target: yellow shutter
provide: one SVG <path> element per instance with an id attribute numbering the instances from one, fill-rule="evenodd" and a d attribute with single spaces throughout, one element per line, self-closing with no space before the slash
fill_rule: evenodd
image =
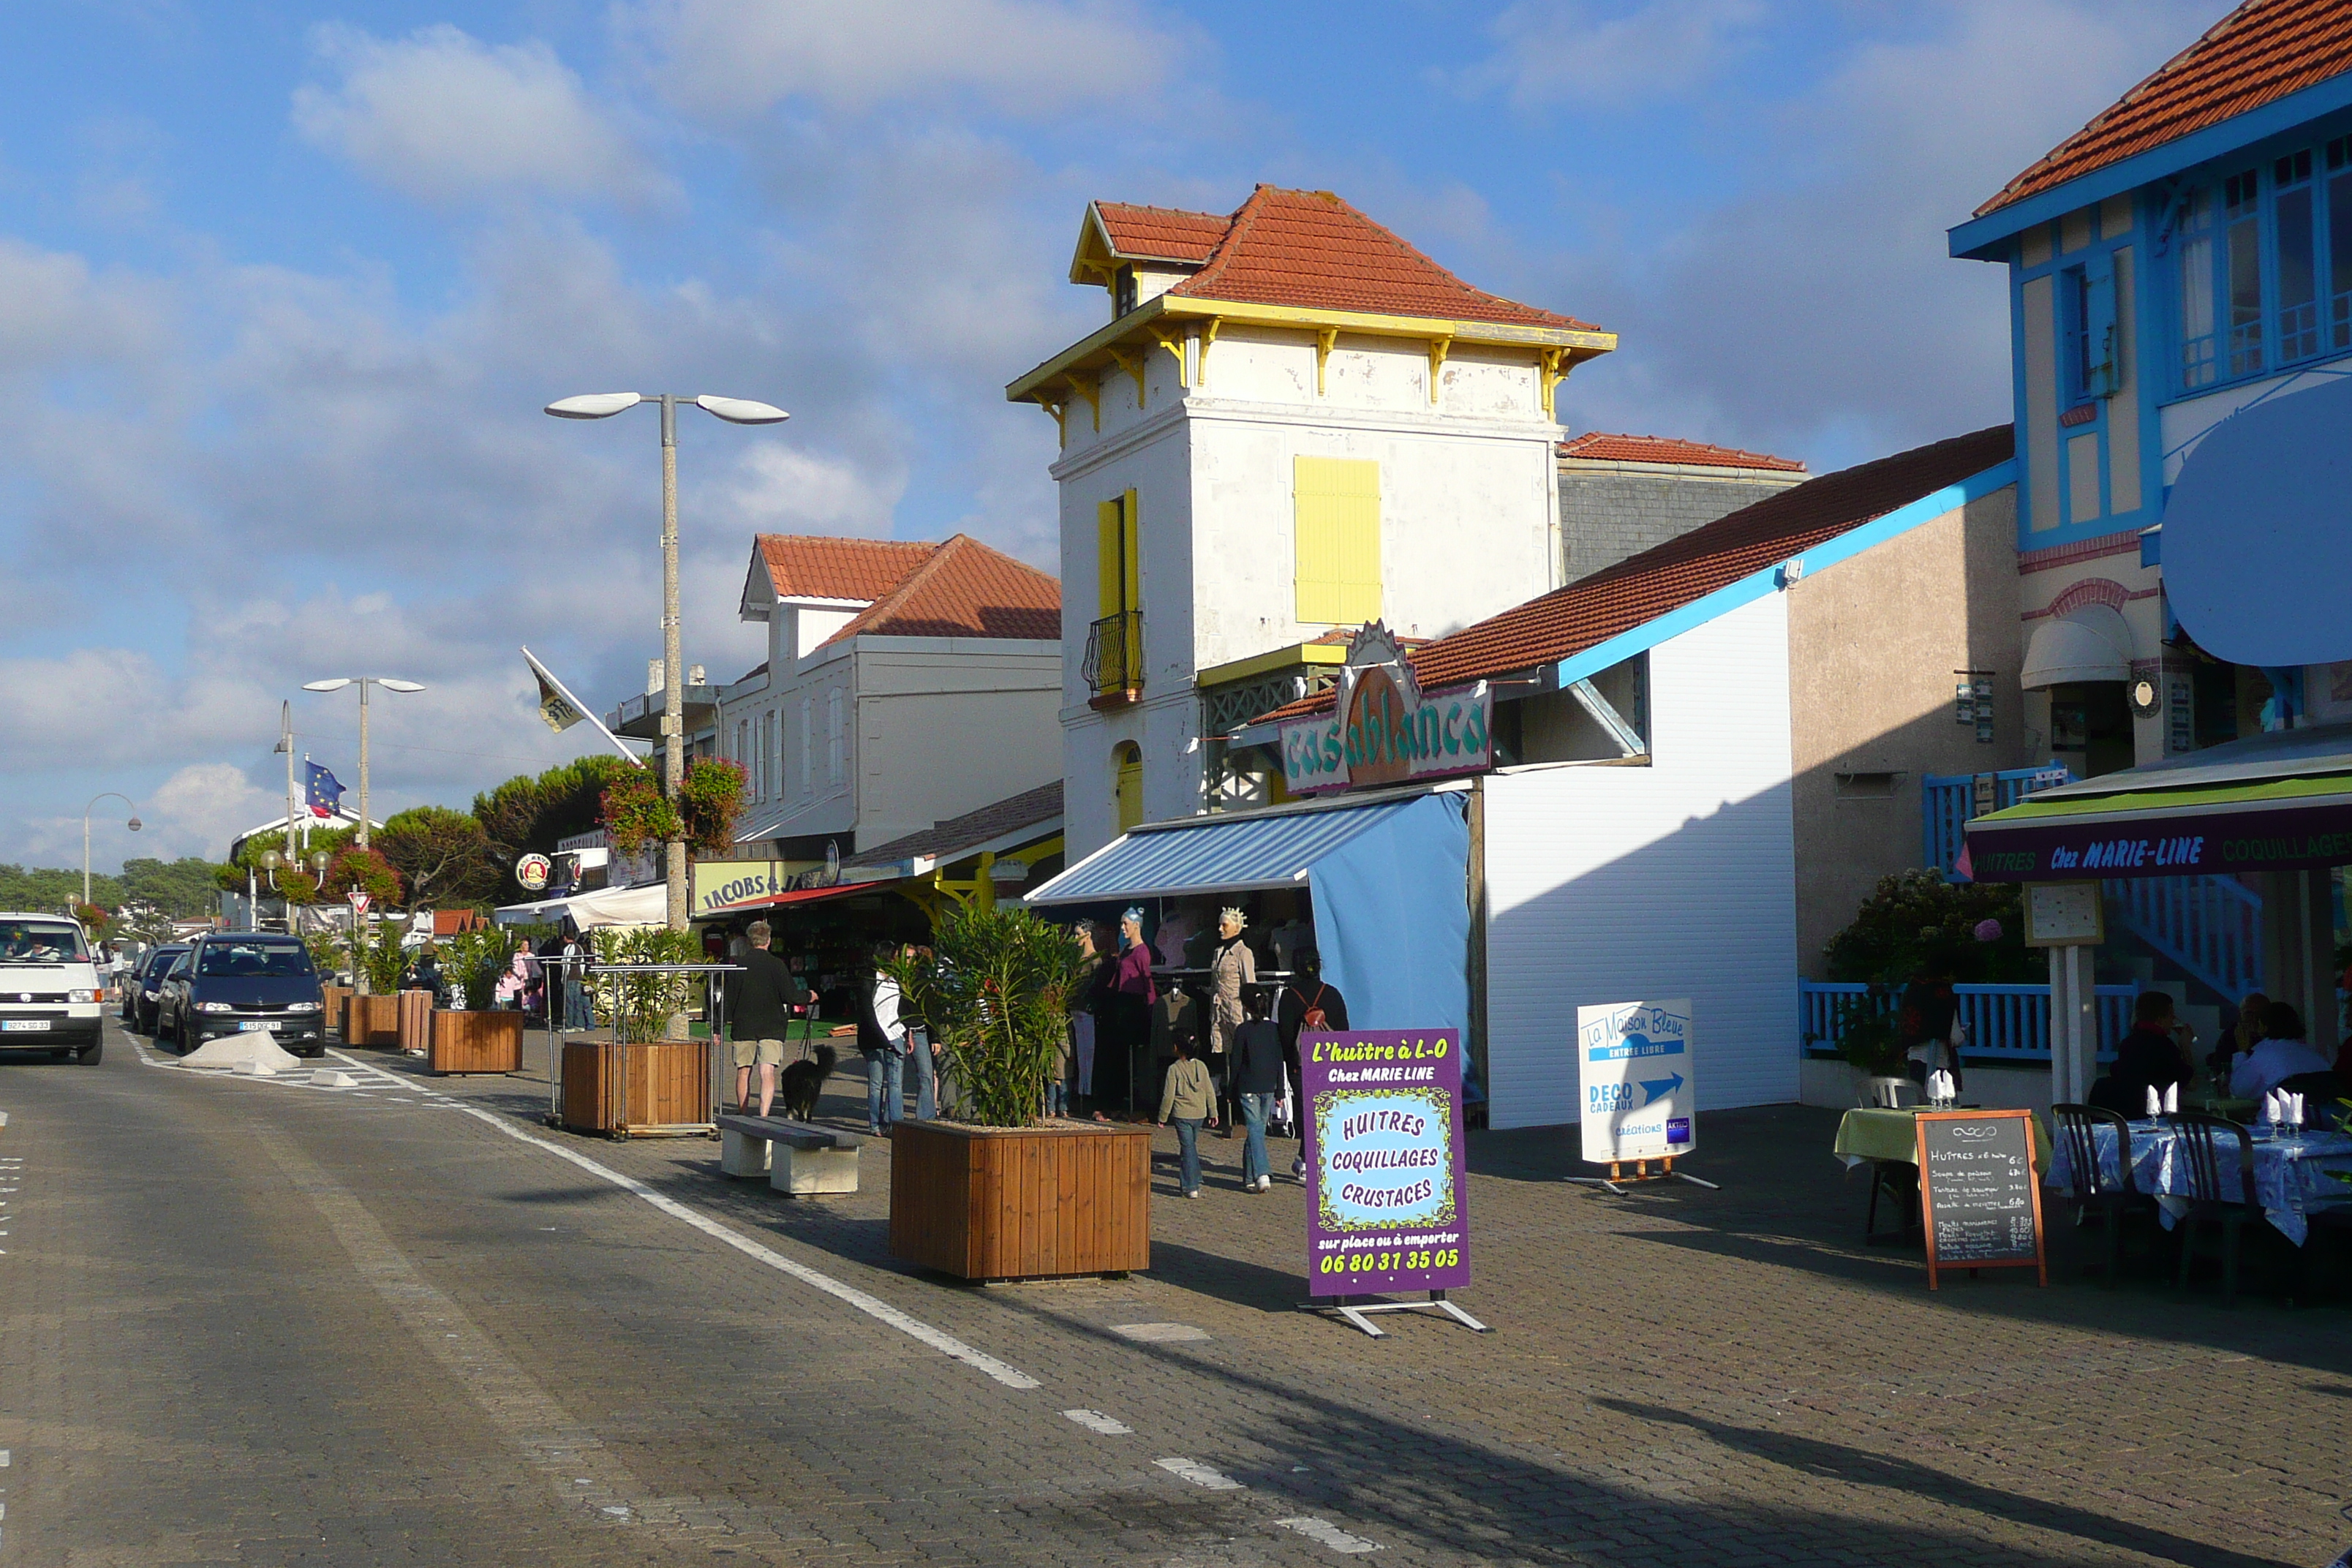
<path id="1" fill-rule="evenodd" d="M 1098 618 L 1117 615 L 1123 607 L 1124 562 L 1122 506 L 1119 500 L 1108 500 L 1097 504 Z"/>
<path id="2" fill-rule="evenodd" d="M 1123 609 L 1139 612 L 1141 607 L 1139 575 L 1139 542 L 1137 491 L 1129 488 L 1123 496 L 1121 544 L 1125 569 Z"/>
<path id="3" fill-rule="evenodd" d="M 1295 458 L 1294 486 L 1297 620 L 1313 624 L 1354 625 L 1378 618 L 1381 613 L 1381 581 L 1379 463 L 1304 456 Z"/>

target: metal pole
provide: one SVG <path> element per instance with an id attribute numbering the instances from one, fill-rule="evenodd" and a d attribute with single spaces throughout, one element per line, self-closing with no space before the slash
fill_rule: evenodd
<path id="1" fill-rule="evenodd" d="M 281 702 L 281 747 L 286 756 L 286 857 L 289 866 L 299 866 L 299 856 L 297 846 L 295 766 L 290 720 L 290 700 Z"/>
<path id="2" fill-rule="evenodd" d="M 82 902 L 85 908 L 91 902 L 90 844 L 90 827 L 91 811 L 95 804 L 93 800 L 86 808 L 84 830 L 84 897 Z"/>
<path id="3" fill-rule="evenodd" d="M 359 767 L 360 819 L 356 839 L 358 847 L 364 849 L 370 847 L 369 754 L 369 680 L 363 678 L 360 682 Z"/>
<path id="4" fill-rule="evenodd" d="M 665 394 L 660 397 L 663 521 L 662 531 L 664 668 L 664 784 L 674 806 L 681 801 L 684 761 L 683 689 L 677 501 L 676 396 Z M 664 843 L 667 929 L 680 932 L 688 929 L 686 846 L 680 837 Z"/>

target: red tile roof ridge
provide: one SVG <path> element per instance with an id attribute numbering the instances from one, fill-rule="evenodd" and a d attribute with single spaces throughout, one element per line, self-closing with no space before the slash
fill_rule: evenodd
<path id="1" fill-rule="evenodd" d="M 1591 323 L 1520 303 L 1475 288 L 1332 192 L 1298 190 L 1260 184 L 1234 215 L 1206 266 L 1168 291 L 1177 297 L 1366 313 L 1475 321 L 1557 329 L 1599 331 Z"/>
<path id="2" fill-rule="evenodd" d="M 962 636 L 1052 640 L 1060 637 L 1060 581 L 959 531 L 930 550 L 929 557 L 886 595 L 867 606 L 818 646 L 828 646 L 861 635 L 888 633 L 897 621 L 919 622 L 898 632 L 906 636 Z M 916 603 L 929 593 L 943 598 L 928 620 L 914 615 Z M 991 593 L 1026 603 L 982 604 L 978 599 Z M 992 611 L 1005 617 L 992 627 L 985 618 Z M 973 580 L 960 583 L 948 580 L 961 570 Z"/>
<path id="3" fill-rule="evenodd" d="M 2004 424 L 1810 479 L 1623 561 L 1410 652 L 1416 679 L 1427 690 L 1452 687 L 1567 658 L 2007 460 L 2014 455 L 2013 429 Z M 1298 718 L 1329 709 L 1334 695 L 1323 692 L 1278 708 L 1259 720 Z"/>
<path id="4" fill-rule="evenodd" d="M 1978 218 L 2352 70 L 2352 10 L 2340 0 L 2246 0 L 2009 183 L 1974 212 Z"/>
<path id="5" fill-rule="evenodd" d="M 1230 227 L 1228 216 L 1176 208 L 1097 199 L 1091 204 L 1117 255 L 1194 263 L 1206 262 Z"/>
<path id="6" fill-rule="evenodd" d="M 1603 460 L 1632 461 L 1752 468 L 1802 473 L 1807 466 L 1801 460 L 1676 437 L 1587 431 L 1559 443 L 1559 455 Z"/>
<path id="7" fill-rule="evenodd" d="M 821 598 L 867 604 L 884 595 L 939 547 L 930 542 L 886 540 L 845 536 L 762 533 L 755 535 L 755 547 L 769 568 L 772 586 L 780 598 Z"/>

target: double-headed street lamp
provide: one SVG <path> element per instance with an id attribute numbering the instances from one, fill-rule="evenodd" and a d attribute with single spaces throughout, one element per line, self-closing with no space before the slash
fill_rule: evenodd
<path id="1" fill-rule="evenodd" d="M 331 692 L 356 684 L 360 689 L 359 750 L 358 754 L 359 785 L 359 821 L 356 843 L 362 849 L 369 847 L 371 841 L 369 803 L 369 686 L 379 685 L 394 692 L 413 693 L 425 689 L 421 684 L 403 679 L 379 677 L 331 678 L 305 683 L 302 689 L 312 692 Z"/>
<path id="2" fill-rule="evenodd" d="M 135 803 L 118 792 L 104 792 L 95 796 L 86 805 L 84 841 L 84 890 L 83 906 L 88 907 L 91 901 L 90 839 L 91 834 L 91 813 L 99 801 L 108 798 L 121 799 L 134 812 L 125 825 L 133 832 L 141 830 L 142 824 L 135 814 Z"/>
<path id="3" fill-rule="evenodd" d="M 756 426 L 781 423 L 790 415 L 766 403 L 721 396 L 611 393 L 568 397 L 546 405 L 546 414 L 572 420 L 606 418 L 644 403 L 658 403 L 661 418 L 663 525 L 661 537 L 664 584 L 664 710 L 659 722 L 664 743 L 664 784 L 673 804 L 679 800 L 684 765 L 683 691 L 677 513 L 676 408 L 681 403 L 692 404 L 730 423 Z M 665 843 L 667 922 L 671 931 L 685 931 L 688 926 L 685 844 L 674 838 Z"/>

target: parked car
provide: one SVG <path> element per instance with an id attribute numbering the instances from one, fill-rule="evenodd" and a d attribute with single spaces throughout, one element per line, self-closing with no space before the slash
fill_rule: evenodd
<path id="1" fill-rule="evenodd" d="M 170 1041 L 183 1055 L 222 1035 L 268 1031 L 287 1049 L 306 1057 L 324 1054 L 320 980 L 301 941 L 282 933 L 243 931 L 204 934 L 173 965 L 160 991 L 156 1037 Z"/>
<path id="2" fill-rule="evenodd" d="M 47 1049 L 59 1058 L 72 1057 L 88 1063 L 99 1062 L 102 1052 L 101 988 L 92 952 L 79 923 L 65 917 L 33 913 L 0 913 L 0 1049 Z"/>
<path id="3" fill-rule="evenodd" d="M 123 987 L 122 1020 L 126 1027 L 135 1032 L 152 1033 L 156 1026 L 156 1012 L 162 981 L 174 961 L 188 951 L 186 943 L 171 943 L 150 948 L 141 957 Z"/>

